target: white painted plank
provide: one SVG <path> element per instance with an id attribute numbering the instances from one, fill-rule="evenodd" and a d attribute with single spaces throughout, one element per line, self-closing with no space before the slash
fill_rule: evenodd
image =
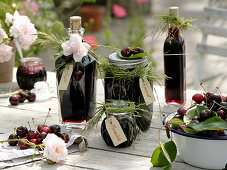
<path id="1" fill-rule="evenodd" d="M 202 32 L 206 34 L 210 34 L 223 37 L 227 37 L 227 29 L 226 29 L 212 25 L 213 24 L 204 23 L 202 24 L 201 24 L 200 28 Z"/>
<path id="2" fill-rule="evenodd" d="M 227 20 L 227 9 L 221 8 L 211 7 L 207 7 L 205 8 L 204 9 L 204 15 L 208 17 L 211 17 L 219 19 L 223 19 Z"/>
<path id="3" fill-rule="evenodd" d="M 225 47 L 220 47 L 208 45 L 200 43 L 197 45 L 197 50 L 202 53 L 209 54 L 217 55 L 225 57 L 227 57 L 227 48 Z"/>

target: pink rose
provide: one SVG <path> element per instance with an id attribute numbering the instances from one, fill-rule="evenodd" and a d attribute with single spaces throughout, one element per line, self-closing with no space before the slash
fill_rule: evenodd
<path id="1" fill-rule="evenodd" d="M 61 161 L 65 160 L 68 154 L 68 151 L 66 147 L 66 143 L 60 138 L 54 134 L 50 133 L 49 133 L 43 141 L 43 143 L 45 146 L 43 153 L 43 155 L 45 158 L 57 163 L 61 162 Z"/>
<path id="2" fill-rule="evenodd" d="M 16 14 L 14 13 L 13 21 L 13 25 L 11 27 L 9 31 L 11 36 L 18 37 L 21 44 L 21 47 L 24 49 L 28 49 L 31 44 L 36 41 L 37 37 L 37 31 L 34 26 L 35 25 L 31 23 L 29 18 L 26 16 L 22 16 L 18 14 L 17 15 L 18 11 Z"/>
<path id="3" fill-rule="evenodd" d="M 113 10 L 113 14 L 117 17 L 119 18 L 123 18 L 127 16 L 127 12 L 126 11 L 122 6 L 118 5 L 114 4 L 116 5 L 113 5 L 112 10 Z"/>
<path id="4" fill-rule="evenodd" d="M 71 34 L 69 40 L 63 43 L 62 42 L 63 53 L 65 56 L 69 56 L 69 55 L 73 54 L 74 59 L 76 62 L 80 62 L 82 58 L 88 54 L 88 51 L 90 47 L 91 46 L 86 43 L 82 42 L 82 37 L 78 34 Z"/>
<path id="5" fill-rule="evenodd" d="M 0 41 L 5 38 L 9 38 L 8 37 L 5 31 L 1 28 L 0 29 Z"/>
<path id="6" fill-rule="evenodd" d="M 12 47 L 7 45 L 3 43 L 1 43 L 0 46 L 0 63 L 6 62 L 10 60 L 13 56 L 14 55 L 13 50 L 13 48 Z"/>

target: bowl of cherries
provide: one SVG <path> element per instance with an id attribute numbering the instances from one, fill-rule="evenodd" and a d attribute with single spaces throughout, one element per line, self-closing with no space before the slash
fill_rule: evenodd
<path id="1" fill-rule="evenodd" d="M 227 169 L 227 108 L 227 97 L 220 94 L 215 93 L 211 92 L 205 92 L 203 93 L 197 93 L 192 96 L 192 105 L 188 108 L 180 107 L 176 113 L 172 113 L 165 117 L 163 122 L 168 130 L 171 130 L 175 142 L 181 158 L 187 163 L 201 168 L 210 169 Z"/>

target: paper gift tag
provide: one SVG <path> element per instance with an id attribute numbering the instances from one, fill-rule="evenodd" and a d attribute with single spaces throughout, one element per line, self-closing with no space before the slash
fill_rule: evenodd
<path id="1" fill-rule="evenodd" d="M 126 141 L 127 141 L 127 139 L 122 129 L 118 120 L 113 116 L 110 116 L 112 117 L 106 119 L 105 122 L 106 128 L 109 134 L 114 145 L 115 146 L 116 146 Z"/>
<path id="2" fill-rule="evenodd" d="M 60 82 L 58 88 L 60 90 L 67 90 L 68 85 L 72 74 L 73 68 L 73 64 L 69 64 L 67 65 L 66 65 L 63 71 Z"/>
<path id="3" fill-rule="evenodd" d="M 139 79 L 139 83 L 142 94 L 144 98 L 146 104 L 150 104 L 154 102 L 155 102 L 155 98 L 153 92 L 153 91 L 149 82 L 147 79 L 148 78 L 143 77 Z"/>

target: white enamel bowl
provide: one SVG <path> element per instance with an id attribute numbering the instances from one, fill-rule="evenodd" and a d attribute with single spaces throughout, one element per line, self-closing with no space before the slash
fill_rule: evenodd
<path id="1" fill-rule="evenodd" d="M 227 163 L 227 137 L 223 136 L 224 137 L 206 137 L 188 134 L 172 129 L 173 135 L 174 140 L 177 146 L 179 156 L 183 159 L 182 160 L 191 165 L 202 168 L 209 169 L 224 169 Z M 170 115 L 165 118 L 164 117 L 163 123 L 164 123 L 173 116 L 171 115 Z"/>

